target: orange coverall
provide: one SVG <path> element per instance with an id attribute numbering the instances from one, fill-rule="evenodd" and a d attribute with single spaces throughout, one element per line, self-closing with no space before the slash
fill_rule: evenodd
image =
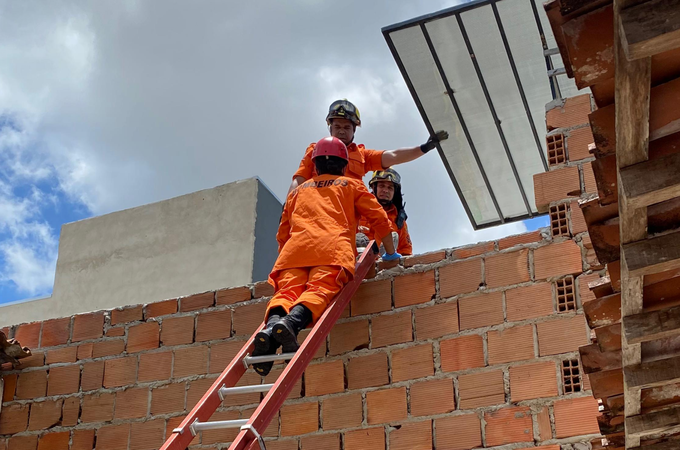
<path id="1" fill-rule="evenodd" d="M 271 309 L 280 305 L 288 313 L 296 304 L 303 304 L 311 311 L 313 324 L 319 319 L 330 302 L 346 283 L 353 278 L 355 270 L 355 233 L 359 216 L 365 217 L 376 235 L 384 237 L 390 233 L 390 223 L 384 209 L 360 180 L 332 175 L 320 175 L 301 184 L 289 194 L 282 215 L 277 237 L 279 245 L 279 254 L 269 278 L 276 291 L 268 305 L 265 321 Z"/>
<path id="2" fill-rule="evenodd" d="M 346 173 L 346 177 L 361 180 L 366 173 L 377 170 L 382 170 L 382 157 L 383 151 L 373 150 L 366 149 L 363 144 L 359 144 L 351 143 L 348 147 L 349 162 Z M 315 167 L 311 157 L 316 143 L 311 143 L 307 149 L 298 169 L 292 177 L 301 177 L 307 180 L 316 175 Z"/>
<path id="3" fill-rule="evenodd" d="M 398 247 L 395 250 L 403 256 L 412 255 L 412 244 L 406 221 L 404 223 L 401 229 L 397 228 L 396 221 L 398 213 L 396 206 L 390 205 L 386 212 L 390 221 L 391 231 L 397 233 L 399 237 Z M 365 233 L 369 239 L 374 239 L 379 246 L 381 243 L 381 239 L 374 231 L 367 220 L 362 217 L 360 223 L 360 225 L 369 229 Z"/>

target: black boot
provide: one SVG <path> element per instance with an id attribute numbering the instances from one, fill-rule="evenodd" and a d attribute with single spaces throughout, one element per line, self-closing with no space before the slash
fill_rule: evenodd
<path id="1" fill-rule="evenodd" d="M 309 309 L 302 305 L 296 305 L 291 311 L 274 325 L 273 330 L 273 338 L 282 345 L 282 349 L 283 353 L 292 353 L 297 351 L 299 347 L 297 340 L 298 333 L 307 326 L 312 321 L 312 315 Z"/>
<path id="2" fill-rule="evenodd" d="M 265 328 L 256 334 L 254 341 L 254 350 L 252 356 L 270 355 L 275 354 L 280 345 L 277 341 L 272 338 L 272 331 L 275 324 L 280 321 L 282 315 L 285 315 L 285 311 L 281 308 L 275 308 L 270 313 Z M 268 375 L 273 365 L 273 362 L 264 362 L 253 364 L 254 371 L 263 376 Z"/>

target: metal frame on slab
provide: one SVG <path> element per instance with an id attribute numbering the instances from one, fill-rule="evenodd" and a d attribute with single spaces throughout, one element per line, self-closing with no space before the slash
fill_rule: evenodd
<path id="1" fill-rule="evenodd" d="M 547 160 L 535 126 L 524 88 L 519 77 L 516 64 L 496 4 L 499 0 L 477 0 L 382 28 L 383 35 L 428 130 L 431 134 L 435 132 L 390 34 L 408 28 L 419 27 L 428 47 L 439 74 L 444 85 L 471 151 L 498 215 L 498 220 L 481 224 L 477 223 L 455 177 L 452 169 L 441 148 L 438 147 L 439 153 L 474 229 L 480 229 L 531 218 L 541 215 L 533 212 L 526 191 L 523 186 L 494 106 L 473 50 L 472 45 L 465 29 L 462 13 L 481 7 L 490 5 L 502 40 L 505 53 L 508 59 L 531 131 L 544 168 L 548 170 Z M 513 217 L 504 217 L 497 199 L 492 189 L 476 148 L 454 94 L 428 32 L 425 24 L 451 16 L 455 16 L 476 74 L 507 158 L 521 194 L 527 213 Z M 546 61 L 546 76 L 550 84 L 553 99 L 560 97 L 559 83 L 555 78 L 548 76 L 547 71 L 553 69 L 550 55 L 545 53 L 547 46 L 543 29 L 534 0 L 525 0 L 530 2 L 537 29 L 537 34 L 541 41 Z"/>

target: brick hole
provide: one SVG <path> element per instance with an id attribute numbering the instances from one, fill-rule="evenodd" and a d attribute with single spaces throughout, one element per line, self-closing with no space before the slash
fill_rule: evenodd
<path id="1" fill-rule="evenodd" d="M 553 237 L 562 236 L 570 236 L 567 219 L 567 204 L 561 204 L 559 205 L 551 206 L 549 210 L 550 219 L 551 227 L 551 232 Z"/>
<path id="2" fill-rule="evenodd" d="M 566 162 L 566 154 L 564 144 L 564 134 L 555 134 L 547 136 L 547 143 L 549 166 L 555 166 Z"/>
<path id="3" fill-rule="evenodd" d="M 571 359 L 562 361 L 562 373 L 564 392 L 566 394 L 581 392 L 582 387 L 579 363 L 578 359 Z"/>
<path id="4" fill-rule="evenodd" d="M 576 305 L 574 289 L 574 279 L 571 275 L 562 279 L 556 280 L 557 296 L 558 312 L 562 313 L 576 310 Z"/>

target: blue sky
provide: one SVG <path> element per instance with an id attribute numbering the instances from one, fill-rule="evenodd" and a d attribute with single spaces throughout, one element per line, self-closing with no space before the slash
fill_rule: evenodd
<path id="1" fill-rule="evenodd" d="M 182 1 L 144 2 L 129 0 L 117 2 L 86 2 L 71 0 L 38 3 L 0 1 L 0 264 L 0 304 L 51 293 L 60 227 L 65 223 L 166 199 L 258 175 L 282 200 L 305 148 L 327 134 L 325 115 L 333 99 L 348 98 L 360 107 L 363 124 L 354 139 L 370 148 L 385 149 L 417 146 L 427 139 L 426 129 L 380 31 L 382 27 L 458 4 L 458 0 L 428 0 L 409 2 L 347 0 L 341 4 L 314 0 L 266 1 L 266 8 L 257 2 L 209 1 L 194 3 L 190 9 Z M 400 167 L 414 248 L 419 253 L 503 237 L 547 225 L 546 217 L 474 232 L 444 167 L 435 151 L 413 162 Z M 335 25 L 351 23 L 352 27 L 341 26 L 340 40 Z"/>
<path id="2" fill-rule="evenodd" d="M 39 157 L 42 153 L 40 138 L 23 127 L 19 120 L 6 111 L 0 118 L 0 299 L 1 303 L 51 294 L 59 234 L 61 224 L 91 216 L 91 212 L 80 202 L 71 200 L 60 187 L 55 168 L 46 163 Z"/>

